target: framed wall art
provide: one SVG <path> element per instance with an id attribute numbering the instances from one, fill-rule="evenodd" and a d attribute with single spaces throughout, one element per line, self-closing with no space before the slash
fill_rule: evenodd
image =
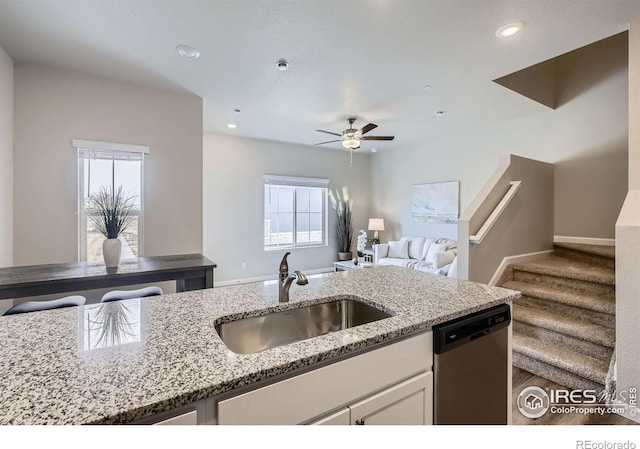
<path id="1" fill-rule="evenodd" d="M 457 223 L 459 214 L 459 181 L 452 181 L 450 182 L 445 182 L 422 184 L 417 184 L 412 186 L 412 222 Z"/>

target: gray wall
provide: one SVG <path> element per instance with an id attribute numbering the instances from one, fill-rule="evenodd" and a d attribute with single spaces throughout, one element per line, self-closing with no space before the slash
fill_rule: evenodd
<path id="1" fill-rule="evenodd" d="M 149 145 L 150 153 L 145 160 L 144 199 L 145 203 L 144 250 L 146 256 L 198 252 L 202 252 L 202 101 L 199 97 L 169 92 L 77 73 L 30 65 L 17 64 L 15 70 L 15 204 L 14 261 L 16 265 L 65 262 L 77 260 L 78 249 L 77 188 L 77 154 L 71 143 L 72 138 Z"/>
<path id="2" fill-rule="evenodd" d="M 457 180 L 461 180 L 461 211 L 465 209 L 493 172 L 501 154 L 509 153 L 556 164 L 554 200 L 554 235 L 602 238 L 613 238 L 615 221 L 627 191 L 627 98 L 628 92 L 626 47 L 619 42 L 615 48 L 587 47 L 570 61 L 570 67 L 565 68 L 560 75 L 563 91 L 559 96 L 561 103 L 557 110 L 546 109 L 539 113 L 490 126 L 462 130 L 458 133 L 426 138 L 419 147 L 400 147 L 375 154 L 372 163 L 374 213 L 393 225 L 392 231 L 383 233 L 382 240 L 388 240 L 407 233 L 438 237 L 456 235 L 456 225 L 437 226 L 411 222 L 411 184 Z"/>
<path id="3" fill-rule="evenodd" d="M 552 249 L 554 213 L 554 165 L 511 155 L 509 167 L 505 173 L 507 186 L 510 181 L 521 181 L 520 188 L 484 239 L 480 244 L 468 244 L 468 279 L 476 282 L 488 283 L 505 257 L 538 252 Z M 490 201 L 488 211 L 478 209 L 479 221 L 470 219 L 469 235 L 476 234 L 503 195 L 499 195 L 494 201 Z M 465 242 L 460 242 L 460 258 L 467 252 L 461 249 Z M 464 224 L 462 219 L 468 217 L 461 217 L 460 225 Z M 504 184 L 501 193 L 506 191 Z"/>
<path id="4" fill-rule="evenodd" d="M 291 144 L 206 133 L 204 139 L 204 255 L 219 264 L 215 275 L 216 282 L 267 276 L 276 276 L 278 265 L 285 250 L 265 251 L 263 245 L 263 174 L 324 178 L 330 179 L 329 189 L 347 187 L 354 202 L 354 232 L 366 228 L 370 214 L 370 156 L 354 151 L 353 164 L 350 168 L 349 151 L 336 151 Z M 337 250 L 335 246 L 335 215 L 329 206 L 329 247 L 292 249 L 289 258 L 290 269 L 303 271 L 330 268 L 337 259 Z M 241 262 L 246 262 L 246 269 L 241 269 Z M 351 251 L 355 251 L 355 240 Z"/>
<path id="5" fill-rule="evenodd" d="M 13 143 L 14 121 L 14 89 L 13 85 L 14 73 L 13 61 L 0 47 L 0 206 L 0 267 L 13 265 Z"/>
<path id="6" fill-rule="evenodd" d="M 640 21 L 635 21 L 630 24 L 629 39 L 629 84 L 630 88 L 629 109 L 629 192 L 616 226 L 616 347 L 617 369 L 617 391 L 628 391 L 633 387 L 637 388 L 640 384 L 640 365 L 638 361 L 638 344 L 640 340 L 640 310 L 638 306 L 638 292 L 640 288 L 640 279 L 638 275 L 640 268 Z M 640 422 L 640 415 L 626 415 L 631 419 Z"/>

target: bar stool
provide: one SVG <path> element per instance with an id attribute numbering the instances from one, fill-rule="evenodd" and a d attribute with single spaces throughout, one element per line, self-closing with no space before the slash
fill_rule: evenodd
<path id="1" fill-rule="evenodd" d="M 101 302 L 107 302 L 123 300 L 127 299 L 140 298 L 152 296 L 162 295 L 163 293 L 162 289 L 156 286 L 152 286 L 139 289 L 127 291 L 114 290 L 107 293 L 102 297 Z"/>
<path id="2" fill-rule="evenodd" d="M 12 307 L 3 314 L 2 316 L 40 311 L 54 309 L 84 305 L 86 301 L 85 296 L 74 295 L 53 300 L 43 301 L 29 301 L 18 304 Z"/>

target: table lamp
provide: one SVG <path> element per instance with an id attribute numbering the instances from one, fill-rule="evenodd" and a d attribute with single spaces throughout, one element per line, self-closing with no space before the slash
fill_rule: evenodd
<path id="1" fill-rule="evenodd" d="M 378 231 L 384 231 L 385 229 L 384 224 L 384 220 L 380 218 L 369 218 L 368 229 L 374 231 L 374 236 L 371 240 L 372 245 L 380 243 Z"/>

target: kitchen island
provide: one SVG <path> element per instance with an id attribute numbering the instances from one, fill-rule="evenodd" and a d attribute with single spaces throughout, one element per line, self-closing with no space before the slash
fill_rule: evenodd
<path id="1" fill-rule="evenodd" d="M 4 317 L 0 318 L 0 364 L 2 371 L 0 394 L 0 424 L 104 424 L 143 421 L 189 404 L 264 384 L 339 360 L 430 329 L 434 325 L 519 298 L 518 292 L 395 267 L 376 267 L 312 277 L 306 286 L 291 286 L 290 303 L 278 303 L 278 281 L 248 284 L 173 294 L 168 298 L 156 297 Z M 237 354 L 229 350 L 214 328 L 220 322 L 318 303 L 337 297 L 360 299 L 390 313 L 391 317 L 363 325 L 251 354 Z M 104 330 L 105 317 L 120 316 L 120 325 Z"/>

